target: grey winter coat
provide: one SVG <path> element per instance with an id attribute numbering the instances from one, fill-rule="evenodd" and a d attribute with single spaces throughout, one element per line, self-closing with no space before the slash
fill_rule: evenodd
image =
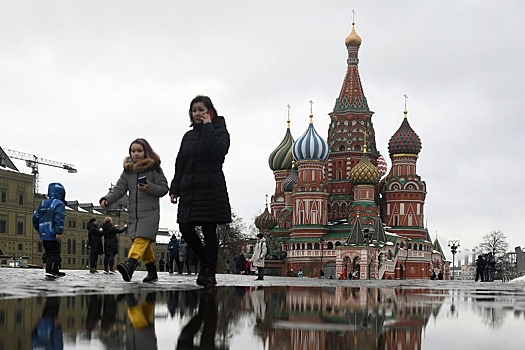
<path id="1" fill-rule="evenodd" d="M 258 267 L 264 267 L 264 263 L 265 257 L 267 253 L 266 238 L 261 238 L 263 239 L 258 239 L 256 245 L 255 245 L 253 254 L 251 260 L 253 266 Z"/>
<path id="2" fill-rule="evenodd" d="M 128 210 L 128 233 L 131 239 L 139 237 L 155 241 L 158 230 L 160 215 L 160 209 L 159 198 L 163 197 L 169 190 L 166 179 L 160 166 L 156 165 L 153 159 L 147 158 L 137 162 L 133 162 L 128 156 L 124 161 L 124 169 L 116 185 L 101 199 L 106 199 L 108 206 L 116 202 L 127 193 L 129 197 Z M 138 191 L 138 177 L 143 175 L 147 176 L 148 189 L 144 192 Z"/>
<path id="3" fill-rule="evenodd" d="M 215 117 L 212 123 L 202 124 L 195 124 L 192 129 L 184 135 L 176 160 L 174 177 L 171 183 L 170 194 L 179 197 L 177 223 L 210 223 L 223 224 L 232 222 L 231 211 L 224 174 L 222 168 L 225 156 L 228 152 L 230 144 L 230 137 L 223 117 Z"/>

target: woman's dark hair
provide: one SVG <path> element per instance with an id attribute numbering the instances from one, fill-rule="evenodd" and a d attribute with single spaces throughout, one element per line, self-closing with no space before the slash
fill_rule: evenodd
<path id="1" fill-rule="evenodd" d="M 89 221 L 89 223 L 92 223 L 96 221 L 98 219 L 94 218 L 91 218 Z"/>
<path id="2" fill-rule="evenodd" d="M 138 138 L 133 141 L 130 144 L 128 152 L 131 157 L 131 148 L 133 144 L 138 144 L 142 146 L 144 150 L 145 156 L 145 158 L 149 158 L 155 161 L 155 168 L 159 168 L 161 163 L 160 158 L 153 150 L 149 143 L 144 139 L 142 138 Z"/>
<path id="3" fill-rule="evenodd" d="M 189 111 L 190 122 L 190 126 L 194 126 L 194 123 L 192 115 L 192 108 L 195 103 L 197 103 L 201 102 L 205 105 L 207 109 L 213 112 L 214 119 L 211 121 L 215 120 L 218 115 L 218 113 L 213 104 L 211 100 L 208 96 L 198 95 L 191 101 Z"/>

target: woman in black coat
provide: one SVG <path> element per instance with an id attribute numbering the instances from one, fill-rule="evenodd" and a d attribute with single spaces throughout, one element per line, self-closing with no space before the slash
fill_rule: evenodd
<path id="1" fill-rule="evenodd" d="M 104 252 L 102 239 L 103 233 L 97 222 L 96 218 L 91 218 L 87 224 L 88 234 L 89 258 L 90 269 L 90 273 L 97 273 L 97 267 L 98 255 L 103 254 Z"/>
<path id="2" fill-rule="evenodd" d="M 177 220 L 182 236 L 201 261 L 201 269 L 196 283 L 205 286 L 212 286 L 216 284 L 215 274 L 217 265 L 218 243 L 216 230 L 218 224 L 231 223 L 231 211 L 224 174 L 222 170 L 223 163 L 230 146 L 230 139 L 224 118 L 219 116 L 210 98 L 206 96 L 197 96 L 190 103 L 189 115 L 192 129 L 184 135 L 176 160 L 174 178 L 171 183 L 170 192 L 171 203 L 178 203 L 178 213 Z M 204 238 L 204 245 L 195 230 L 196 226 L 201 226 Z"/>
<path id="3" fill-rule="evenodd" d="M 107 273 L 111 272 L 113 273 L 115 272 L 114 268 L 115 256 L 118 252 L 118 241 L 117 234 L 121 234 L 127 230 L 127 225 L 120 229 L 113 225 L 111 217 L 106 217 L 102 226 L 103 233 L 104 237 L 104 272 Z"/>

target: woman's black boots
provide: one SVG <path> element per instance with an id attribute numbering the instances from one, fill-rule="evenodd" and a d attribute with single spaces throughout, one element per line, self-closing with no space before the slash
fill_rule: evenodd
<path id="1" fill-rule="evenodd" d="M 138 260 L 129 257 L 126 263 L 120 263 L 117 265 L 117 269 L 121 274 L 125 282 L 130 282 L 133 274 L 138 264 Z"/>
<path id="2" fill-rule="evenodd" d="M 148 273 L 146 277 L 143 280 L 144 283 L 149 283 L 156 282 L 158 281 L 158 277 L 156 267 L 155 261 L 150 263 L 146 264 L 147 273 Z"/>

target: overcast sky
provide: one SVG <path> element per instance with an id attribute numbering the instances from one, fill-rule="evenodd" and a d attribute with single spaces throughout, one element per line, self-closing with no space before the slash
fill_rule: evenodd
<path id="1" fill-rule="evenodd" d="M 287 104 L 291 105 L 291 131 L 295 140 L 308 128 L 309 100 L 313 100 L 314 126 L 321 136 L 327 137 L 329 118 L 345 76 L 347 55 L 344 40 L 351 30 L 352 10 L 356 10 L 356 29 L 362 40 L 359 69 L 364 91 L 373 114 L 377 146 L 390 165 L 387 143 L 402 122 L 403 94 L 408 94 L 409 122 L 424 143 L 416 169 L 427 185 L 425 212 L 428 229 L 433 239 L 437 235 L 450 258 L 447 240 L 460 239 L 462 249 L 473 248 L 492 230 L 502 230 L 512 247 L 525 244 L 521 225 L 525 210 L 523 176 L 525 140 L 523 111 L 525 34 L 523 27 L 524 1 L 308 1 L 140 1 L 2 1 L 0 8 L 0 146 L 77 166 L 78 174 L 45 166 L 40 167 L 41 189 L 54 180 L 65 184 L 68 199 L 95 203 L 119 177 L 129 144 L 136 137 L 145 137 L 159 154 L 169 182 L 174 174 L 174 162 L 183 134 L 189 129 L 188 104 L 198 94 L 210 95 L 220 114 L 225 116 L 231 136 L 231 147 L 224 166 L 233 210 L 249 224 L 264 208 L 265 194 L 272 195 L 275 185 L 272 171 L 268 168 L 268 157 L 281 141 L 286 131 Z M 176 229 L 176 207 L 162 198 L 161 227 Z M 31 172 L 22 162 L 14 162 L 22 172 Z"/>

